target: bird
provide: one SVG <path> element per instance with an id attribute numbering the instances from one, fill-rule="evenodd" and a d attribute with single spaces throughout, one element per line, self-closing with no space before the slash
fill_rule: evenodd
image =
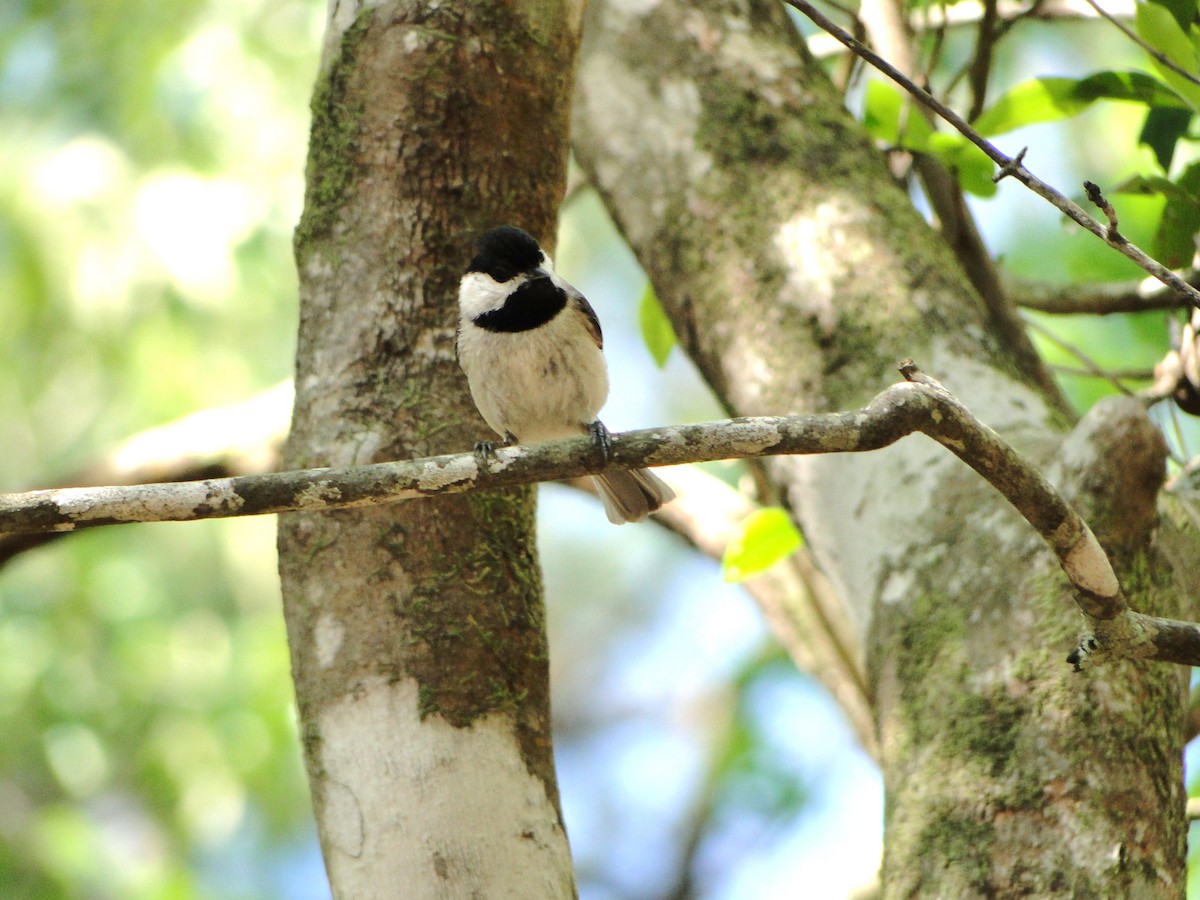
<path id="1" fill-rule="evenodd" d="M 592 307 L 581 293 L 555 272 L 551 258 L 528 232 L 508 224 L 483 232 L 459 285 L 457 355 L 475 405 L 489 427 L 501 437 L 500 442 L 482 441 L 475 448 L 486 457 L 496 447 L 590 435 L 607 459 L 610 434 L 597 416 L 610 390 L 600 324 Z M 593 476 L 609 522 L 616 524 L 640 521 L 676 496 L 668 485 L 647 469 L 611 469 Z"/>

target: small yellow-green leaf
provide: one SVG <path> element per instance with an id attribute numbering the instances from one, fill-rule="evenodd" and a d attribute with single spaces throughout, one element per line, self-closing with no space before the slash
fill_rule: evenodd
<path id="1" fill-rule="evenodd" d="M 660 368 L 664 366 L 672 348 L 676 345 L 677 339 L 671 323 L 657 297 L 652 285 L 648 282 L 640 302 L 639 318 L 643 339 L 656 363 Z"/>
<path id="2" fill-rule="evenodd" d="M 764 571 L 799 548 L 803 542 L 802 536 L 793 524 L 785 510 L 778 507 L 767 507 L 754 512 L 743 521 L 739 532 L 727 545 L 722 562 L 723 577 L 728 582 L 737 582 Z"/>
<path id="3" fill-rule="evenodd" d="M 1162 190 L 1167 199 L 1151 248 L 1156 258 L 1170 267 L 1179 268 L 1189 263 L 1196 252 L 1196 236 L 1200 230 L 1200 163 L 1191 163 L 1174 183 L 1167 181 Z"/>

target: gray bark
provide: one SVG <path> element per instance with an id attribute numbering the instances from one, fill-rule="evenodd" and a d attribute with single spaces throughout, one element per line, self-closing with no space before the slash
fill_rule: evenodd
<path id="1" fill-rule="evenodd" d="M 573 896 L 575 888 L 553 769 L 542 590 L 533 531 L 534 494 L 530 487 L 372 508 L 281 516 L 279 546 L 285 609 L 305 754 L 325 862 L 336 897 Z M 456 284 L 477 233 L 499 222 L 518 222 L 550 245 L 565 178 L 567 116 L 580 12 L 580 4 L 545 2 L 442 4 L 331 1 L 328 35 L 314 96 L 305 208 L 295 239 L 302 299 L 293 423 L 284 467 L 346 466 L 467 449 L 487 431 L 472 406 L 454 356 Z"/>
<path id="2" fill-rule="evenodd" d="M 573 122 L 574 150 L 650 276 L 689 353 L 732 412 L 747 415 L 853 408 L 879 389 L 895 359 L 911 355 L 1018 448 L 1046 466 L 1081 510 L 1111 557 L 1135 610 L 1176 615 L 1188 593 L 1196 542 L 1159 519 L 1155 501 L 1162 477 L 1162 444 L 1140 411 L 1121 419 L 1122 440 L 1113 446 L 1106 406 L 1072 430 L 1070 416 L 1025 356 L 1003 342 L 945 244 L 920 220 L 775 3 L 594 4 L 585 33 Z M 1186 844 L 1181 767 L 1184 673 L 1164 665 L 1121 663 L 1076 675 L 1063 661 L 1082 624 L 1050 554 L 979 479 L 934 446 L 912 440 L 868 457 L 789 457 L 765 464 L 763 490 L 788 505 L 855 628 L 867 660 L 887 795 L 884 896 L 1180 896 Z"/>

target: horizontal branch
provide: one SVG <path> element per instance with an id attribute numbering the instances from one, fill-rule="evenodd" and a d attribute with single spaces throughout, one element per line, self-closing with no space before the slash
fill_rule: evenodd
<path id="1" fill-rule="evenodd" d="M 173 482 L 269 472 L 278 467 L 280 452 L 288 431 L 293 392 L 290 378 L 239 402 L 201 410 L 131 436 L 70 475 L 55 480 L 58 485 L 138 484 L 148 482 Z M 17 555 L 61 537 L 64 532 L 0 534 L 0 568 Z"/>
<path id="2" fill-rule="evenodd" d="M 55 489 L 0 495 L 0 532 L 59 532 L 122 523 L 194 520 L 300 511 L 318 512 L 576 477 L 607 469 L 670 465 L 773 455 L 860 452 L 881 449 L 914 432 L 924 433 L 954 453 L 991 484 L 1024 516 L 1052 549 L 1075 589 L 1076 600 L 1093 629 L 1068 660 L 1078 666 L 1088 657 L 1104 654 L 1200 664 L 1200 626 L 1131 613 L 1110 563 L 1090 528 L 1034 466 L 977 419 L 946 389 L 907 360 L 899 367 L 907 382 L 891 385 L 859 411 L 801 416 L 739 418 L 717 422 L 656 428 L 612 435 L 608 460 L 588 437 L 497 449 L 485 462 L 474 452 L 342 468 L 325 468 L 170 483 Z"/>
<path id="3" fill-rule="evenodd" d="M 1092 314 L 1097 315 L 1187 308 L 1186 300 L 1175 290 L 1151 279 L 1130 282 L 1052 284 L 1011 279 L 1007 281 L 1006 287 L 1016 304 L 1025 308 L 1053 314 Z M 1181 276 L 1195 288 L 1200 283 L 1196 271 L 1190 271 Z"/>
<path id="4" fill-rule="evenodd" d="M 884 392 L 864 411 L 806 416 L 742 418 L 709 423 L 663 427 L 611 435 L 610 457 L 606 462 L 590 438 L 582 437 L 533 445 L 497 448 L 483 465 L 478 453 L 470 452 L 344 468 L 321 468 L 183 482 L 51 489 L 0 495 L 0 533 L 35 533 L 69 531 L 104 525 L 144 522 L 181 521 L 305 511 L 324 511 L 583 476 L 612 467 L 658 466 L 770 455 L 864 451 L 884 447 L 917 429 L 912 421 L 933 407 L 925 391 L 910 385 L 897 385 Z"/>

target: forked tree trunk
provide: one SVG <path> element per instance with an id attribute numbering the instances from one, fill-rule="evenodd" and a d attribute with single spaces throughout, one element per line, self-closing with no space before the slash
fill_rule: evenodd
<path id="1" fill-rule="evenodd" d="M 652 280 L 686 348 L 729 409 L 742 416 L 857 408 L 894 377 L 895 361 L 909 355 L 1015 445 L 1043 464 L 1083 512 L 1116 564 L 1135 609 L 1195 618 L 1197 540 L 1159 519 L 1155 501 L 1163 476 L 1164 444 L 1136 402 L 1106 401 L 1076 426 L 1026 353 L 1005 344 L 948 250 L 917 214 L 802 43 L 780 5 L 770 0 L 664 2 L 654 4 L 594 3 L 588 14 L 573 121 L 575 151 Z M 995 492 L 945 451 L 920 437 L 873 455 L 781 458 L 766 465 L 766 484 L 791 511 L 852 623 L 869 673 L 886 789 L 884 896 L 1182 896 L 1185 853 L 1182 723 L 1187 671 L 1165 664 L 1118 664 L 1077 674 L 1064 662 L 1082 623 L 1049 550 Z"/>
<path id="2" fill-rule="evenodd" d="M 916 214 L 773 2 L 595 4 L 574 119 L 577 152 L 652 278 L 688 349 L 731 410 L 750 415 L 856 407 L 893 378 L 892 363 L 910 354 L 1007 438 L 1044 464 L 1091 521 L 1140 609 L 1194 617 L 1196 540 L 1156 514 L 1163 445 L 1136 406 L 1108 401 L 1072 430 L 1069 416 L 1027 354 L 1004 344 L 946 250 Z M 1079 623 L 1049 552 L 991 490 L 939 448 L 915 438 L 871 457 L 781 459 L 766 466 L 764 485 L 792 510 L 851 623 L 871 680 L 887 793 L 885 895 L 1179 896 L 1185 849 L 1180 754 L 1184 673 L 1160 664 L 1120 664 L 1075 675 L 1063 662 Z M 531 491 L 283 519 L 280 542 L 285 601 L 305 747 L 327 866 L 338 896 L 569 896 L 574 889 L 553 777 L 539 578 L 532 540 Z M 334 15 L 316 93 L 306 213 L 296 236 L 303 297 L 296 412 L 287 465 L 349 464 L 463 448 L 483 434 L 453 360 L 453 290 L 470 232 L 504 220 L 521 223 L 549 242 L 563 178 L 565 116 L 580 9 L 540 4 L 333 4 Z"/>
<path id="3" fill-rule="evenodd" d="M 305 754 L 326 868 L 337 897 L 570 897 L 576 893 L 553 768 L 542 588 L 533 532 L 534 492 L 527 489 L 500 494 L 476 494 L 362 510 L 281 517 L 279 548 L 284 601 Z M 294 419 L 285 459 L 287 468 L 358 464 L 467 449 L 486 435 L 454 358 L 456 284 L 476 234 L 499 222 L 518 222 L 551 245 L 565 180 L 567 117 L 581 9 L 578 4 L 530 0 L 442 4 L 330 0 L 331 17 L 314 98 L 305 210 L 295 238 L 302 299 Z"/>

